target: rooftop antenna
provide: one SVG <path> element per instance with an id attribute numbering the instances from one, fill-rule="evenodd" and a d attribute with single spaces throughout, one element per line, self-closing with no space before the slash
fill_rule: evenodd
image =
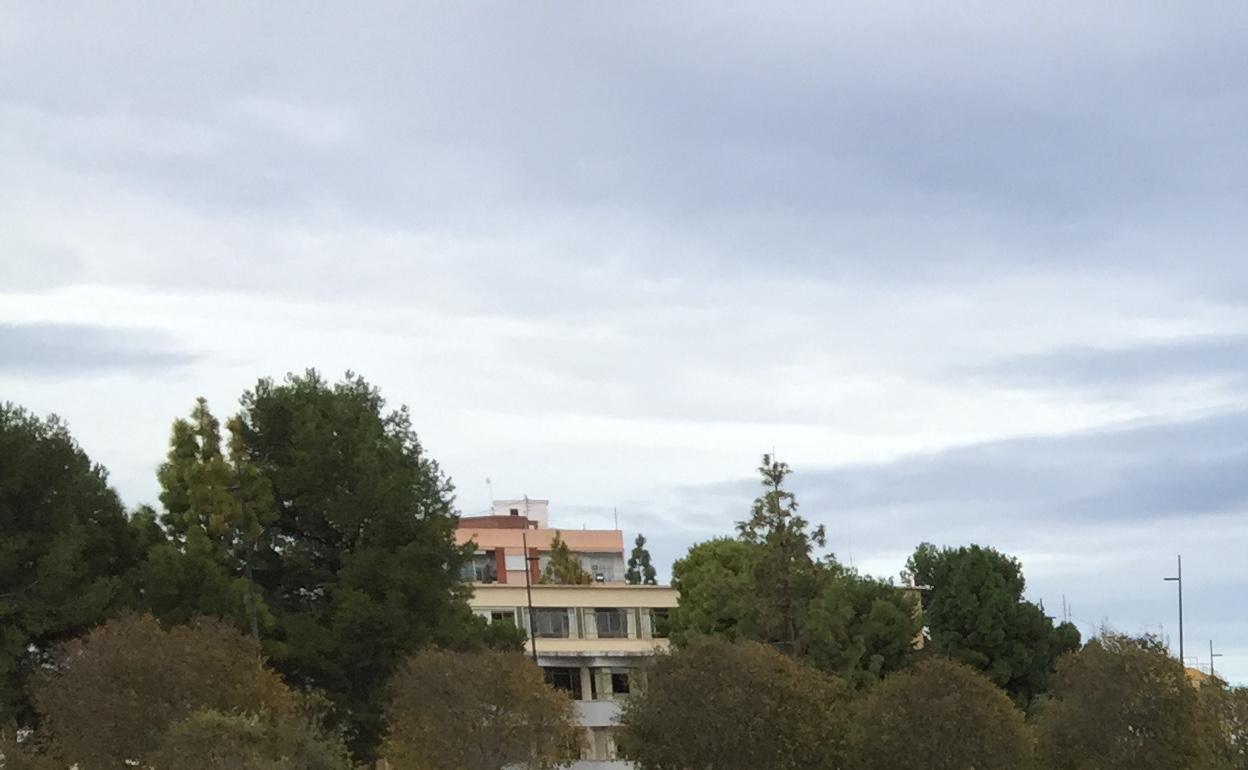
<path id="1" fill-rule="evenodd" d="M 485 480 L 487 487 L 489 495 L 489 505 L 491 512 L 493 512 L 494 496 L 493 488 L 491 479 L 488 476 Z"/>
<path id="2" fill-rule="evenodd" d="M 619 531 L 618 508 L 613 506 L 614 524 L 614 529 Z"/>

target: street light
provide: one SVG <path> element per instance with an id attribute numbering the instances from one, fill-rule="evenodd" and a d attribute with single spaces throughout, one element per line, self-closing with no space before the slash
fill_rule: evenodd
<path id="1" fill-rule="evenodd" d="M 1223 654 L 1214 652 L 1214 645 L 1212 640 L 1210 640 L 1209 645 L 1210 658 L 1209 665 L 1211 679 L 1215 678 L 1214 659 L 1217 657 L 1223 657 Z"/>
<path id="2" fill-rule="evenodd" d="M 1178 588 L 1179 633 L 1179 643 L 1180 661 L 1185 667 L 1184 642 L 1183 609 L 1182 566 L 1181 555 L 1177 556 L 1177 575 L 1173 577 L 1167 577 L 1163 580 L 1170 582 L 1177 582 Z"/>

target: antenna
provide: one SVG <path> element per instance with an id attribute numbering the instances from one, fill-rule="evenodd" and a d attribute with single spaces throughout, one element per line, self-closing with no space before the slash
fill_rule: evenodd
<path id="1" fill-rule="evenodd" d="M 614 529 L 618 531 L 620 529 L 619 527 L 618 508 L 613 506 L 614 524 Z"/>
<path id="2" fill-rule="evenodd" d="M 494 505 L 494 494 L 491 480 L 488 476 L 485 480 L 487 487 L 489 495 L 489 508 L 492 514 Z"/>

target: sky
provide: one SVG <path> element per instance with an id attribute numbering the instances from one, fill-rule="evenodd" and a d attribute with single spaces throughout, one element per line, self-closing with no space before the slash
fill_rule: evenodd
<path id="1" fill-rule="evenodd" d="M 170 424 L 202 395 L 223 416 L 258 378 L 314 367 L 331 377 L 355 370 L 410 410 L 423 443 L 457 484 L 460 510 L 477 514 L 496 495 L 550 498 L 556 524 L 644 531 L 663 573 L 694 542 L 729 533 L 758 493 L 756 467 L 764 451 L 788 461 L 803 515 L 828 527 L 830 551 L 869 575 L 896 576 L 917 543 L 991 545 L 1021 558 L 1031 598 L 1090 634 L 1103 627 L 1177 637 L 1176 555 L 1184 555 L 1187 662 L 1206 668 L 1212 639 L 1220 673 L 1248 685 L 1248 65 L 1248 6 L 1232 3 L 792 3 L 40 2 L 0 3 L 0 399 L 62 416 L 129 505 L 156 502 L 155 468 L 166 450 Z"/>

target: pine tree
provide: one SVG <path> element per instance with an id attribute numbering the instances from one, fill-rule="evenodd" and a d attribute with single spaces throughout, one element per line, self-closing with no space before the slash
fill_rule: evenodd
<path id="1" fill-rule="evenodd" d="M 816 589 L 816 566 L 811 554 L 814 545 L 826 546 L 826 534 L 823 525 L 810 529 L 807 521 L 797 514 L 798 505 L 794 494 L 783 487 L 784 480 L 791 472 L 788 465 L 764 453 L 759 469 L 766 492 L 754 501 L 751 518 L 736 525 L 742 540 L 759 548 L 754 565 L 754 585 L 760 600 L 758 617 L 754 619 L 759 638 L 775 645 L 785 652 L 796 655 L 801 618 Z"/>
<path id="2" fill-rule="evenodd" d="M 627 563 L 627 569 L 625 575 L 626 583 L 634 585 L 640 584 L 651 585 L 657 585 L 656 571 L 651 562 L 650 552 L 645 548 L 646 540 L 643 534 L 638 534 L 635 544 Z"/>
<path id="3" fill-rule="evenodd" d="M 592 583 L 592 577 L 572 554 L 568 546 L 557 529 L 551 545 L 549 558 L 540 582 L 548 584 L 561 584 L 565 585 L 586 584 Z"/>

